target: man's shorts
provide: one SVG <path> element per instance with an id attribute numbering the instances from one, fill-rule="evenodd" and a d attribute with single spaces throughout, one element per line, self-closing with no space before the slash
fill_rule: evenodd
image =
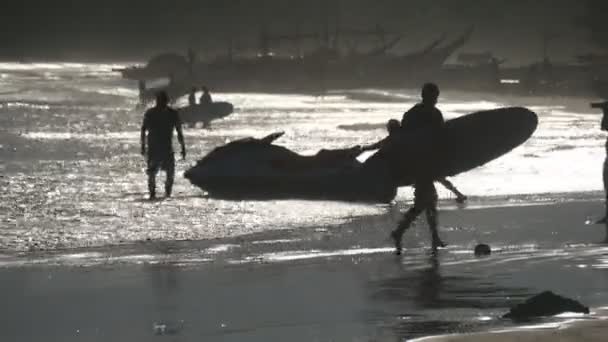
<path id="1" fill-rule="evenodd" d="M 158 156 L 151 155 L 148 157 L 147 168 L 147 175 L 155 175 L 161 170 L 165 171 L 168 174 L 174 174 L 175 166 L 175 158 L 173 153 L 164 155 Z"/>
<path id="2" fill-rule="evenodd" d="M 414 206 L 419 209 L 422 210 L 429 208 L 435 208 L 437 205 L 438 197 L 433 181 L 429 182 L 421 182 L 415 184 L 414 199 Z"/>

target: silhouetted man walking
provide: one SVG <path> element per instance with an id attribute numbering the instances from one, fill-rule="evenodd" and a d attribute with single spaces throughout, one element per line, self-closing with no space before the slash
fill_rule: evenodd
<path id="1" fill-rule="evenodd" d="M 396 253 L 400 255 L 402 248 L 402 237 L 404 233 L 422 212 L 425 211 L 432 238 L 432 247 L 435 251 L 438 247 L 444 247 L 445 245 L 439 237 L 437 229 L 437 202 L 438 198 L 434 183 L 433 175 L 425 175 L 425 172 L 417 172 L 415 183 L 414 204 L 404 215 L 397 228 L 391 232 L 391 236 L 394 241 L 396 249 Z M 435 136 L 441 133 L 444 123 L 443 115 L 435 106 L 437 102 L 439 94 L 439 88 L 434 83 L 426 83 L 422 89 L 422 102 L 417 104 L 404 114 L 401 125 L 405 135 L 409 131 L 423 130 L 428 134 Z"/>
<path id="2" fill-rule="evenodd" d="M 606 227 L 606 233 L 605 242 L 608 242 L 608 138 L 605 143 L 606 155 L 603 165 L 603 182 L 605 194 L 605 216 L 597 223 L 604 223 Z M 607 102 L 597 103 L 593 103 L 590 105 L 594 108 L 601 108 L 603 111 L 603 116 L 601 122 L 601 130 L 608 131 L 608 100 Z"/>
<path id="3" fill-rule="evenodd" d="M 141 129 L 141 151 L 142 155 L 147 156 L 147 166 L 148 184 L 150 199 L 156 199 L 156 176 L 160 169 L 166 171 L 165 194 L 167 198 L 171 196 L 175 170 L 175 161 L 172 143 L 174 128 L 177 132 L 178 140 L 181 146 L 181 155 L 184 160 L 186 156 L 186 152 L 180 119 L 177 111 L 168 106 L 169 100 L 167 93 L 161 90 L 156 97 L 156 106 L 146 111 Z M 146 151 L 146 139 L 148 148 Z"/>
<path id="4" fill-rule="evenodd" d="M 209 90 L 206 86 L 204 86 L 201 88 L 203 93 L 202 94 L 199 101 L 199 104 L 203 105 L 207 105 L 212 103 L 213 102 Z"/>
<path id="5" fill-rule="evenodd" d="M 192 87 L 189 94 L 188 100 L 189 106 L 193 106 L 196 105 L 196 93 L 197 89 L 196 87 Z"/>
<path id="6" fill-rule="evenodd" d="M 145 106 L 147 101 L 145 91 L 146 93 L 146 85 L 145 81 L 141 80 L 138 81 L 139 97 L 139 105 L 143 105 Z"/>
<path id="7" fill-rule="evenodd" d="M 373 144 L 362 146 L 360 150 L 362 152 L 385 148 L 390 148 L 390 146 L 393 142 L 393 140 L 398 140 L 399 136 L 402 132 L 401 125 L 399 121 L 394 119 L 390 119 L 387 123 L 386 129 L 387 127 L 388 136 L 377 142 Z M 460 192 L 453 183 L 445 178 L 441 178 L 436 181 L 441 184 L 447 189 L 456 195 L 456 203 L 463 203 L 467 200 L 467 196 Z"/>

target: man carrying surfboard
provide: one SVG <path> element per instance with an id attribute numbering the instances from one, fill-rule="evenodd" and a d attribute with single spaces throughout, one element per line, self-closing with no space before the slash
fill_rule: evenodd
<path id="1" fill-rule="evenodd" d="M 605 145 L 606 151 L 606 156 L 603 165 L 603 182 L 605 193 L 605 216 L 600 220 L 596 222 L 600 224 L 602 223 L 606 225 L 606 233 L 605 242 L 608 242 L 608 138 Z M 603 116 L 601 122 L 600 128 L 604 131 L 608 131 L 608 101 L 606 102 L 596 103 L 592 103 L 591 106 L 593 108 L 599 108 L 603 110 Z"/>
<path id="2" fill-rule="evenodd" d="M 197 89 L 196 87 L 192 87 L 189 94 L 188 100 L 189 106 L 195 106 L 196 104 L 196 95 Z"/>
<path id="3" fill-rule="evenodd" d="M 399 135 L 401 132 L 401 125 L 399 121 L 394 119 L 390 119 L 387 123 L 386 127 L 388 132 L 388 136 L 377 142 L 360 148 L 360 152 L 362 152 L 374 150 L 378 150 L 383 148 L 387 148 L 393 139 L 398 139 Z M 441 184 L 447 189 L 456 195 L 456 203 L 463 203 L 467 200 L 467 196 L 461 193 L 454 185 L 454 184 L 445 178 L 436 180 Z"/>
<path id="4" fill-rule="evenodd" d="M 213 102 L 209 90 L 206 86 L 202 86 L 201 88 L 203 93 L 200 98 L 199 103 L 199 104 L 204 105 L 208 105 L 212 103 Z"/>
<path id="5" fill-rule="evenodd" d="M 169 98 L 166 92 L 162 91 L 156 95 L 156 105 L 145 112 L 143 122 L 141 129 L 141 154 L 147 157 L 147 166 L 148 184 L 150 199 L 156 199 L 156 175 L 161 169 L 166 172 L 165 193 L 166 197 L 170 197 L 174 180 L 175 161 L 172 143 L 174 128 L 177 132 L 178 140 L 181 146 L 181 155 L 184 160 L 186 156 L 186 152 L 180 119 L 177 111 L 168 106 Z M 148 149 L 146 149 L 146 142 L 147 141 Z"/>
<path id="6" fill-rule="evenodd" d="M 401 254 L 402 248 L 402 237 L 404 233 L 424 210 L 431 231 L 432 241 L 432 248 L 435 250 L 440 247 L 445 247 L 445 243 L 439 238 L 437 227 L 437 202 L 438 198 L 434 183 L 432 176 L 425 175 L 424 172 L 419 172 L 415 181 L 414 204 L 404 215 L 397 228 L 391 232 L 391 237 L 395 244 L 397 254 Z M 423 86 L 421 95 L 422 99 L 421 103 L 417 104 L 405 113 L 402 120 L 401 125 L 404 134 L 418 130 L 424 130 L 430 134 L 435 135 L 439 134 L 444 124 L 443 114 L 436 107 L 439 94 L 439 89 L 437 85 L 432 83 L 428 83 Z"/>

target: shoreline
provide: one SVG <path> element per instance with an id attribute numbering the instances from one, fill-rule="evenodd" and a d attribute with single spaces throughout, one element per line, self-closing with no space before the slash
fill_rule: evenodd
<path id="1" fill-rule="evenodd" d="M 78 265 L 79 261 L 96 263 L 113 257 L 117 263 L 132 260 L 137 263 L 154 262 L 162 262 L 162 255 L 176 255 L 185 250 L 194 249 L 202 250 L 214 246 L 236 246 L 242 243 L 268 241 L 271 246 L 273 241 L 289 243 L 290 239 L 285 237 L 298 231 L 304 235 L 308 232 L 314 235 L 316 230 L 329 231 L 350 227 L 358 222 L 384 222 L 391 226 L 411 204 L 409 200 L 381 206 L 384 213 L 359 216 L 348 219 L 344 223 L 312 225 L 296 229 L 272 230 L 228 236 L 220 236 L 197 240 L 175 240 L 153 239 L 138 241 L 125 241 L 124 243 L 63 248 L 57 249 L 35 249 L 27 251 L 17 251 L 7 250 L 0 254 L 0 268 L 45 265 L 45 260 L 51 265 Z M 596 208 L 603 206 L 599 191 L 587 192 L 528 194 L 512 196 L 506 195 L 483 197 L 471 196 L 465 205 L 454 203 L 453 199 L 441 199 L 439 205 L 440 217 L 456 217 L 459 225 L 467 222 L 467 213 L 482 213 L 493 210 L 502 211 L 523 208 L 548 208 L 558 206 L 578 205 Z M 600 216 L 602 210 L 589 210 L 587 215 L 579 217 L 582 226 L 586 226 L 603 231 L 603 226 L 591 222 Z M 439 228 L 454 225 L 453 220 L 447 221 L 442 220 Z M 389 243 L 384 250 L 368 253 L 382 253 L 392 250 Z M 152 251 L 154 255 L 143 255 L 139 258 L 133 255 Z M 214 260 L 206 257 L 202 262 L 206 263 Z M 597 217 L 593 217 L 592 213 L 598 213 Z M 427 224 L 421 218 L 422 224 Z"/>
<path id="2" fill-rule="evenodd" d="M 584 227 L 585 214 L 602 211 L 603 203 L 597 200 L 463 210 L 443 210 L 441 216 L 441 234 L 450 245 L 436 253 L 430 253 L 428 231 L 424 221 L 406 233 L 403 256 L 395 256 L 387 234 L 401 217 L 401 208 L 388 208 L 384 214 L 352 218 L 347 223 L 269 231 L 244 236 L 198 241 L 155 241 L 114 247 L 88 248 L 30 255 L 12 260 L 1 258 L 0 289 L 7 299 L 0 318 L 7 326 L 0 334 L 3 339 L 17 342 L 39 340 L 63 342 L 109 340 L 148 341 L 158 335 L 175 335 L 184 340 L 259 341 L 280 340 L 301 341 L 404 340 L 442 334 L 514 329 L 512 323 L 499 318 L 512 306 L 541 291 L 548 290 L 575 299 L 591 307 L 608 305 L 608 281 L 605 276 L 608 246 L 598 243 L 604 236 L 604 227 Z M 488 257 L 476 258 L 472 251 L 477 242 L 489 243 L 494 252 Z M 563 322 L 569 319 L 557 317 L 553 321 Z"/>
<path id="3" fill-rule="evenodd" d="M 512 341 L 523 342 L 596 342 L 605 341 L 608 331 L 608 308 L 599 308 L 592 311 L 592 315 L 583 316 L 562 322 L 558 322 L 533 325 L 526 325 L 508 329 L 491 330 L 486 332 L 440 335 L 417 338 L 409 340 L 411 342 L 455 342 L 468 341 L 472 342 L 483 341 L 510 342 Z"/>

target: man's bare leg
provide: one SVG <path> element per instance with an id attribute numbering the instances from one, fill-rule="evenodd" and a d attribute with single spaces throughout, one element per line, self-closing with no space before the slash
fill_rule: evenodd
<path id="1" fill-rule="evenodd" d="M 437 181 L 442 184 L 445 188 L 449 190 L 457 196 L 456 201 L 459 203 L 463 203 L 467 200 L 467 196 L 463 194 L 455 187 L 453 183 L 445 178 L 441 179 Z"/>
<path id="2" fill-rule="evenodd" d="M 606 234 L 604 241 L 604 242 L 608 243 L 608 141 L 607 139 L 606 146 L 606 152 L 607 156 L 606 157 L 603 164 L 603 182 L 605 194 L 605 215 L 603 219 L 597 222 L 602 222 L 605 224 Z"/>
<path id="3" fill-rule="evenodd" d="M 390 235 L 394 242 L 396 250 L 397 255 L 401 254 L 402 250 L 402 237 L 405 231 L 410 228 L 411 225 L 421 213 L 421 210 L 415 206 L 413 206 L 405 213 L 402 219 L 399 223 L 397 228 L 392 231 Z"/>
<path id="4" fill-rule="evenodd" d="M 173 184 L 174 182 L 174 171 L 172 172 L 167 171 L 166 175 L 165 188 L 165 197 L 171 197 Z"/>
<path id="5" fill-rule="evenodd" d="M 432 240 L 432 245 L 433 251 L 440 247 L 446 247 L 446 244 L 441 240 L 439 236 L 437 227 L 438 223 L 437 215 L 438 215 L 436 207 L 426 209 L 426 215 L 429 228 L 431 232 Z"/>
<path id="6" fill-rule="evenodd" d="M 165 192 L 165 197 L 171 197 L 172 193 L 172 189 L 174 181 L 175 171 L 175 160 L 171 157 L 172 159 L 166 162 L 168 163 L 166 170 Z"/>
<path id="7" fill-rule="evenodd" d="M 148 182 L 149 198 L 152 200 L 156 198 L 156 173 L 154 172 L 149 172 L 148 175 Z"/>

